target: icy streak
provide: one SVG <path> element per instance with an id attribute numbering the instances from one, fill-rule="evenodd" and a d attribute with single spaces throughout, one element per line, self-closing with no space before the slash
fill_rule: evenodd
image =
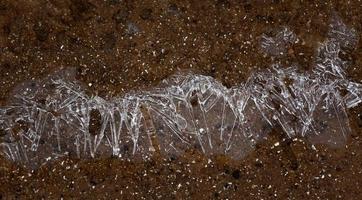
<path id="1" fill-rule="evenodd" d="M 134 93 L 108 101 L 98 97 L 87 96 L 77 84 L 54 79 L 51 84 L 52 91 L 38 91 L 39 94 L 48 93 L 45 101 L 39 101 L 38 97 L 17 96 L 18 102 L 14 105 L 2 108 L 0 120 L 3 132 L 2 153 L 12 160 L 19 162 L 29 162 L 33 165 L 42 163 L 48 159 L 70 154 L 82 158 L 113 155 L 123 158 L 137 157 L 143 159 L 150 157 L 156 150 L 168 155 L 178 155 L 190 148 L 197 148 L 205 154 L 225 154 L 237 159 L 246 155 L 260 139 L 267 135 L 272 128 L 280 125 L 290 138 L 298 136 L 307 137 L 313 142 L 320 142 L 335 146 L 343 144 L 350 131 L 345 108 L 354 106 L 361 102 L 361 84 L 342 79 L 326 82 L 316 74 L 300 74 L 295 67 L 282 69 L 275 66 L 270 70 L 256 73 L 244 84 L 234 88 L 228 89 L 211 77 L 191 74 L 175 75 L 162 82 L 164 86 L 147 92 Z M 348 90 L 347 94 L 342 96 L 340 89 Z M 92 117 L 93 112 L 97 112 L 99 117 Z M 99 123 L 94 128 L 90 128 L 92 123 Z"/>
<path id="2" fill-rule="evenodd" d="M 351 131 L 345 109 L 354 107 L 362 102 L 362 84 L 346 80 L 346 63 L 338 56 L 342 48 L 349 48 L 356 43 L 357 39 L 353 31 L 349 29 L 337 19 L 333 19 L 329 38 L 319 47 L 315 67 L 309 72 L 299 72 L 298 66 L 284 67 L 273 65 L 268 70 L 255 72 L 244 84 L 228 89 L 212 77 L 187 73 L 174 75 L 163 81 L 158 87 L 148 91 L 133 92 L 121 97 L 106 100 L 98 96 L 88 96 L 78 83 L 61 76 L 57 76 L 31 84 L 15 96 L 12 105 L 0 108 L 0 121 L 1 153 L 14 162 L 22 163 L 31 167 L 39 166 L 49 160 L 64 156 L 72 156 L 80 158 L 87 158 L 115 156 L 125 159 L 147 159 L 158 152 L 168 156 L 177 156 L 194 147 L 207 155 L 224 154 L 236 159 L 242 158 L 252 150 L 257 142 L 265 138 L 273 128 L 280 127 L 289 138 L 306 137 L 311 143 L 323 143 L 336 147 L 344 145 Z M 286 35 L 289 39 L 293 33 L 288 30 Z M 262 48 L 268 48 L 267 44 Z"/>

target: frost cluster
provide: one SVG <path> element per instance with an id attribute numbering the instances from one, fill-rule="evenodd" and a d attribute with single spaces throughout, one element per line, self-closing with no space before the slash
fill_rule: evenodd
<path id="1" fill-rule="evenodd" d="M 343 145 L 351 131 L 349 125 L 346 109 L 356 106 L 362 101 L 362 84 L 346 80 L 346 64 L 339 56 L 340 51 L 357 43 L 357 37 L 353 29 L 348 29 L 339 19 L 332 22 L 329 38 L 320 46 L 315 66 L 312 71 L 300 72 L 297 66 L 285 67 L 274 65 L 267 70 L 255 72 L 245 83 L 228 89 L 212 77 L 187 73 L 174 75 L 165 80 L 156 88 L 147 91 L 131 92 L 124 96 L 107 100 L 97 96 L 89 96 L 83 88 L 76 82 L 60 76 L 31 83 L 15 95 L 11 105 L 0 108 L 0 152 L 11 160 L 33 167 L 38 166 L 49 160 L 64 156 L 72 156 L 80 158 L 87 158 L 115 156 L 125 159 L 147 159 L 157 152 L 170 156 L 177 156 L 188 150 L 195 148 L 208 155 L 224 154 L 236 159 L 242 158 L 253 149 L 256 143 L 265 138 L 273 128 L 280 127 L 289 138 L 304 137 L 313 143 L 322 143 L 337 147 Z M 280 34 L 289 38 L 297 37 L 289 29 Z"/>

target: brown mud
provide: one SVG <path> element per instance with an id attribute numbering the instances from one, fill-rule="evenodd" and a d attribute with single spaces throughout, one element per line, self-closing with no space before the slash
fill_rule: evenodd
<path id="1" fill-rule="evenodd" d="M 121 95 L 132 90 L 139 90 L 157 85 L 159 81 L 178 71 L 189 70 L 214 77 L 230 88 L 246 80 L 252 71 L 268 67 L 271 63 L 298 64 L 304 71 L 311 68 L 319 44 L 325 39 L 330 16 L 337 13 L 349 27 L 353 27 L 362 39 L 362 1 L 311 1 L 254 0 L 177 1 L 85 0 L 66 0 L 62 1 L 48 0 L 2 0 L 0 6 L 0 105 L 6 105 L 9 96 L 17 85 L 28 80 L 39 79 L 57 71 L 70 68 L 74 69 L 76 79 L 82 82 L 93 93 L 104 97 Z M 349 110 L 350 123 L 353 131 L 346 148 L 334 149 L 319 145 L 313 146 L 301 139 L 283 140 L 278 129 L 263 143 L 258 144 L 256 150 L 242 160 L 235 161 L 223 156 L 209 158 L 191 150 L 180 158 L 166 159 L 156 154 L 152 160 L 143 162 L 123 161 L 116 158 L 97 160 L 58 160 L 32 172 L 15 165 L 1 157 L 0 164 L 0 199 L 71 199 L 270 199 L 362 199 L 362 106 Z M 290 47 L 286 56 L 274 58 L 264 55 L 260 48 L 260 35 L 284 26 L 290 27 L 301 41 Z M 362 80 L 362 45 L 361 38 L 357 48 L 345 58 L 350 61 L 349 78 L 357 82 Z"/>

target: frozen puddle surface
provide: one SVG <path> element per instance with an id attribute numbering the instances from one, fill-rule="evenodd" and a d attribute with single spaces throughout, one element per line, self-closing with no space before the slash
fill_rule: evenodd
<path id="1" fill-rule="evenodd" d="M 242 158 L 253 150 L 256 143 L 267 136 L 274 127 L 281 127 L 288 137 L 305 137 L 312 143 L 321 143 L 336 147 L 343 146 L 351 132 L 346 109 L 356 106 L 362 101 L 362 84 L 350 81 L 346 77 L 347 64 L 338 56 L 344 48 L 354 48 L 358 41 L 355 31 L 347 27 L 337 18 L 333 18 L 331 22 L 329 38 L 320 46 L 314 68 L 307 72 L 300 72 L 297 66 L 284 67 L 273 64 L 268 70 L 255 72 L 245 83 L 228 89 L 212 77 L 188 73 L 176 74 L 163 81 L 158 87 L 147 91 L 132 92 L 124 96 L 106 100 L 98 96 L 89 96 L 76 81 L 72 79 L 71 71 L 59 73 L 39 81 L 30 81 L 14 89 L 14 95 L 11 100 L 11 105 L 0 108 L 1 153 L 11 160 L 32 167 L 38 166 L 49 160 L 64 156 L 71 156 L 82 158 L 117 156 L 124 159 L 149 159 L 156 151 L 168 156 L 177 156 L 191 148 L 195 148 L 207 155 L 225 154 L 235 159 Z M 275 37 L 263 35 L 261 45 L 265 52 L 273 56 L 285 53 L 285 48 L 298 39 L 291 30 L 284 28 L 281 33 L 277 33 Z"/>

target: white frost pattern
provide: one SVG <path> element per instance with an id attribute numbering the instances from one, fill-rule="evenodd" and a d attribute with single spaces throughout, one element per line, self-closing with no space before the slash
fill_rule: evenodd
<path id="1" fill-rule="evenodd" d="M 291 31 L 288 27 L 283 27 L 280 31 L 271 36 L 265 35 L 267 34 L 262 34 L 260 41 L 262 50 L 269 55 L 274 56 L 280 56 L 286 54 L 289 47 L 294 43 L 298 41 L 298 39 L 295 33 Z"/>
<path id="2" fill-rule="evenodd" d="M 98 96 L 89 96 L 76 82 L 58 77 L 31 84 L 14 99 L 13 104 L 0 109 L 0 121 L 1 153 L 11 160 L 33 167 L 52 159 L 67 155 L 83 158 L 89 158 L 105 156 L 117 156 L 124 159 L 149 159 L 156 151 L 168 156 L 176 156 L 191 148 L 195 148 L 208 155 L 224 154 L 236 159 L 243 157 L 252 150 L 257 142 L 266 137 L 272 128 L 279 127 L 290 137 L 305 137 L 313 143 L 323 143 L 333 146 L 342 146 L 351 132 L 345 108 L 356 107 L 362 100 L 362 84 L 346 80 L 346 64 L 338 55 L 343 48 L 349 48 L 357 43 L 357 37 L 354 30 L 349 30 L 339 19 L 333 19 L 328 40 L 320 46 L 315 68 L 309 72 L 300 73 L 296 66 L 284 68 L 273 64 L 269 70 L 254 73 L 245 83 L 229 89 L 211 77 L 188 73 L 175 75 L 163 81 L 160 86 L 152 90 L 129 93 L 123 97 L 106 100 Z M 288 31 L 288 37 L 293 33 Z"/>

